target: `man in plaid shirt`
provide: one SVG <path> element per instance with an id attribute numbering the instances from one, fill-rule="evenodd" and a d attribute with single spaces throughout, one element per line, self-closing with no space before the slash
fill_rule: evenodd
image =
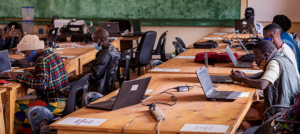
<path id="1" fill-rule="evenodd" d="M 30 62 L 36 62 L 35 70 L 24 70 L 32 73 L 33 77 L 26 76 L 12 72 L 2 73 L 10 78 L 14 79 L 21 83 L 21 85 L 26 87 L 35 89 L 36 91 L 37 99 L 24 100 L 16 101 L 16 110 L 15 117 L 20 120 L 15 122 L 15 131 L 25 134 L 30 131 L 30 124 L 28 120 L 25 115 L 25 110 L 29 107 L 38 105 L 39 106 L 43 106 L 49 109 L 54 114 L 59 114 L 64 110 L 69 92 L 69 89 L 67 77 L 64 65 L 59 55 L 49 50 L 44 50 L 44 42 L 39 40 L 39 38 L 35 35 L 26 35 L 20 42 L 17 47 L 20 52 L 24 54 L 25 59 Z"/>

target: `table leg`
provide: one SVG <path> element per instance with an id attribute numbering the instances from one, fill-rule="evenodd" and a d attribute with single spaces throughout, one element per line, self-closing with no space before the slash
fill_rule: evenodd
<path id="1" fill-rule="evenodd" d="M 1 94 L 0 96 L 0 117 L 1 115 L 0 122 L 0 132 L 1 134 L 5 134 L 5 129 L 4 120 L 3 116 L 4 116 L 3 112 L 2 101 Z"/>
<path id="2" fill-rule="evenodd" d="M 75 71 L 75 75 L 79 75 L 80 73 L 80 62 L 78 58 L 76 61 L 75 67 L 76 65 L 75 69 L 76 67 Z"/>
<path id="3" fill-rule="evenodd" d="M 15 103 L 15 98 L 16 100 L 15 92 L 17 91 L 13 90 L 10 90 L 6 91 L 6 101 L 5 105 L 6 103 L 5 118 L 5 124 L 6 126 L 5 125 L 6 134 L 13 134 L 14 120 Z"/>

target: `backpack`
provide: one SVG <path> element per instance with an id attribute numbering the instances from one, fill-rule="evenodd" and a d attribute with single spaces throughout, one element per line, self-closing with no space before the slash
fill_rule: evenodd
<path id="1" fill-rule="evenodd" d="M 214 63 L 230 62 L 232 62 L 228 54 L 226 53 L 209 52 L 208 52 L 204 52 L 202 53 L 198 53 L 195 58 L 194 61 L 195 62 L 200 63 L 204 63 L 205 59 L 204 58 L 206 53 L 207 53 L 208 61 L 209 64 L 214 65 Z M 234 55 L 236 59 L 238 58 L 238 54 L 236 53 L 234 53 Z"/>

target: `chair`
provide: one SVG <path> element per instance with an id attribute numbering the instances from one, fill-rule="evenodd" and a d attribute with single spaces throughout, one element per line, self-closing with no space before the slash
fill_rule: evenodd
<path id="1" fill-rule="evenodd" d="M 166 61 L 165 52 L 165 47 L 167 36 L 166 38 L 167 34 L 168 31 L 165 31 L 160 37 L 158 41 L 158 43 L 155 50 L 153 51 L 152 55 L 160 55 L 160 60 L 162 61 Z"/>
<path id="2" fill-rule="evenodd" d="M 181 53 L 186 51 L 186 49 L 181 47 L 177 48 L 175 49 L 177 50 L 175 50 L 178 55 L 181 54 Z"/>
<path id="3" fill-rule="evenodd" d="M 167 60 L 169 60 L 175 57 L 175 55 L 170 53 L 168 53 L 167 56 Z"/>
<path id="4" fill-rule="evenodd" d="M 77 105 L 81 106 L 81 99 L 84 94 L 88 91 L 89 83 L 89 76 L 92 74 L 88 74 L 86 75 L 76 82 L 76 83 L 72 88 L 68 96 L 68 97 L 65 109 L 64 110 L 62 116 L 65 116 L 75 111 L 76 109 L 76 105 L 79 106 Z"/>
<path id="5" fill-rule="evenodd" d="M 175 38 L 178 43 L 184 48 L 186 49 L 186 46 L 182 39 L 178 37 Z"/>
<path id="6" fill-rule="evenodd" d="M 155 60 L 150 63 L 151 68 L 155 68 L 155 67 L 160 65 L 161 64 L 165 62 L 159 60 Z"/>
<path id="7" fill-rule="evenodd" d="M 120 88 L 123 82 L 124 81 L 129 79 L 126 78 L 129 78 L 129 65 L 132 53 L 132 49 L 131 49 L 124 51 L 121 55 L 119 61 L 120 64 L 123 61 L 127 62 L 125 64 L 123 75 L 122 79 L 121 76 L 121 68 L 119 64 L 118 69 L 117 75 L 119 82 L 119 84 Z"/>
<path id="8" fill-rule="evenodd" d="M 136 49 L 136 52 L 132 51 L 135 53 L 135 58 L 131 58 L 129 65 L 129 68 L 133 68 L 131 69 L 137 68 L 142 68 L 144 69 L 144 73 L 146 73 L 145 67 L 147 66 L 152 58 L 152 52 L 156 38 L 157 34 L 157 32 L 153 31 L 148 31 L 144 33 L 141 39 L 140 43 L 137 48 L 134 48 L 132 49 L 134 50 Z M 125 68 L 126 62 L 124 61 L 120 63 L 120 67 L 121 67 Z M 129 79 L 131 78 L 126 78 Z M 140 73 L 140 69 L 139 70 Z"/>
<path id="9" fill-rule="evenodd" d="M 110 22 L 118 22 L 119 24 L 120 33 L 121 32 L 123 32 L 127 30 L 127 28 L 130 32 L 131 30 L 131 25 L 130 21 L 126 20 L 110 20 Z"/>
<path id="10" fill-rule="evenodd" d="M 40 124 L 43 120 L 47 120 L 48 122 L 52 120 L 53 118 L 54 120 L 54 116 L 50 110 L 44 107 L 40 106 L 31 106 L 33 107 L 29 107 L 26 111 L 25 114 L 29 121 L 31 125 L 31 129 L 33 133 L 34 134 L 39 134 L 40 130 Z"/>
<path id="11" fill-rule="evenodd" d="M 83 107 L 92 102 L 98 99 L 103 97 L 103 95 L 97 92 L 87 92 L 87 93 L 83 95 L 82 106 Z"/>
<path id="12" fill-rule="evenodd" d="M 172 44 L 173 44 L 175 48 L 175 54 L 178 55 L 179 55 L 178 51 L 176 51 L 177 48 L 183 48 L 181 44 L 180 45 L 177 41 L 173 41 Z"/>

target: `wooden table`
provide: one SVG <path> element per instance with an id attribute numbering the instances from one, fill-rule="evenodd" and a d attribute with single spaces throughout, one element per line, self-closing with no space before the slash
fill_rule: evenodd
<path id="1" fill-rule="evenodd" d="M 243 85 L 227 84 L 221 84 L 215 89 L 219 91 L 236 91 L 249 92 L 249 97 L 241 97 L 233 102 L 226 102 L 206 101 L 206 99 L 202 89 L 198 87 L 195 87 L 191 90 L 187 92 L 175 92 L 175 90 L 169 91 L 174 94 L 178 99 L 177 104 L 173 106 L 169 106 L 161 104 L 155 104 L 163 113 L 166 117 L 166 120 L 160 124 L 160 133 L 178 133 L 185 123 L 194 124 L 204 124 L 225 125 L 229 125 L 229 128 L 226 133 L 234 133 L 240 124 L 251 105 L 253 101 L 254 89 Z M 121 133 L 126 124 L 135 117 L 145 115 L 148 111 L 149 107 L 143 106 L 141 103 L 136 105 L 112 111 L 108 111 L 93 109 L 83 108 L 74 112 L 60 120 L 50 125 L 50 128 L 58 130 L 58 134 L 78 134 L 87 133 L 91 134 L 108 133 Z M 195 74 L 147 74 L 141 77 L 153 76 L 147 89 L 154 89 L 151 93 L 152 97 L 146 100 L 147 103 L 151 103 L 155 101 L 159 102 L 172 103 L 171 99 L 171 95 L 159 93 L 165 90 L 176 86 L 191 85 L 200 85 L 199 81 Z M 156 133 L 157 128 L 156 127 L 158 123 L 151 114 L 144 117 L 137 118 L 126 128 L 125 133 Z M 56 123 L 68 117 L 88 118 L 109 119 L 99 126 L 94 127 L 90 126 L 83 126 L 61 125 Z M 96 101 L 97 102 L 104 101 L 117 94 L 113 91 L 112 93 Z"/>
<path id="2" fill-rule="evenodd" d="M 131 41 L 136 41 L 136 44 L 139 45 L 139 39 L 143 36 L 139 34 L 134 34 L 130 33 L 128 34 L 123 34 L 125 35 L 117 34 L 111 34 L 108 36 L 113 37 L 122 37 L 120 44 L 120 50 L 118 51 L 123 51 L 133 48 L 133 44 L 132 44 L 133 42 Z"/>
<path id="3" fill-rule="evenodd" d="M 4 111 L 3 113 L 2 100 L 2 94 L 5 94 L 6 88 L 0 88 L 0 95 L 1 93 L 0 98 L 0 117 L 1 115 L 0 122 L 0 132 L 1 134 L 5 134 L 5 128 L 4 117 L 3 119 L 4 113 L 3 115 Z"/>

